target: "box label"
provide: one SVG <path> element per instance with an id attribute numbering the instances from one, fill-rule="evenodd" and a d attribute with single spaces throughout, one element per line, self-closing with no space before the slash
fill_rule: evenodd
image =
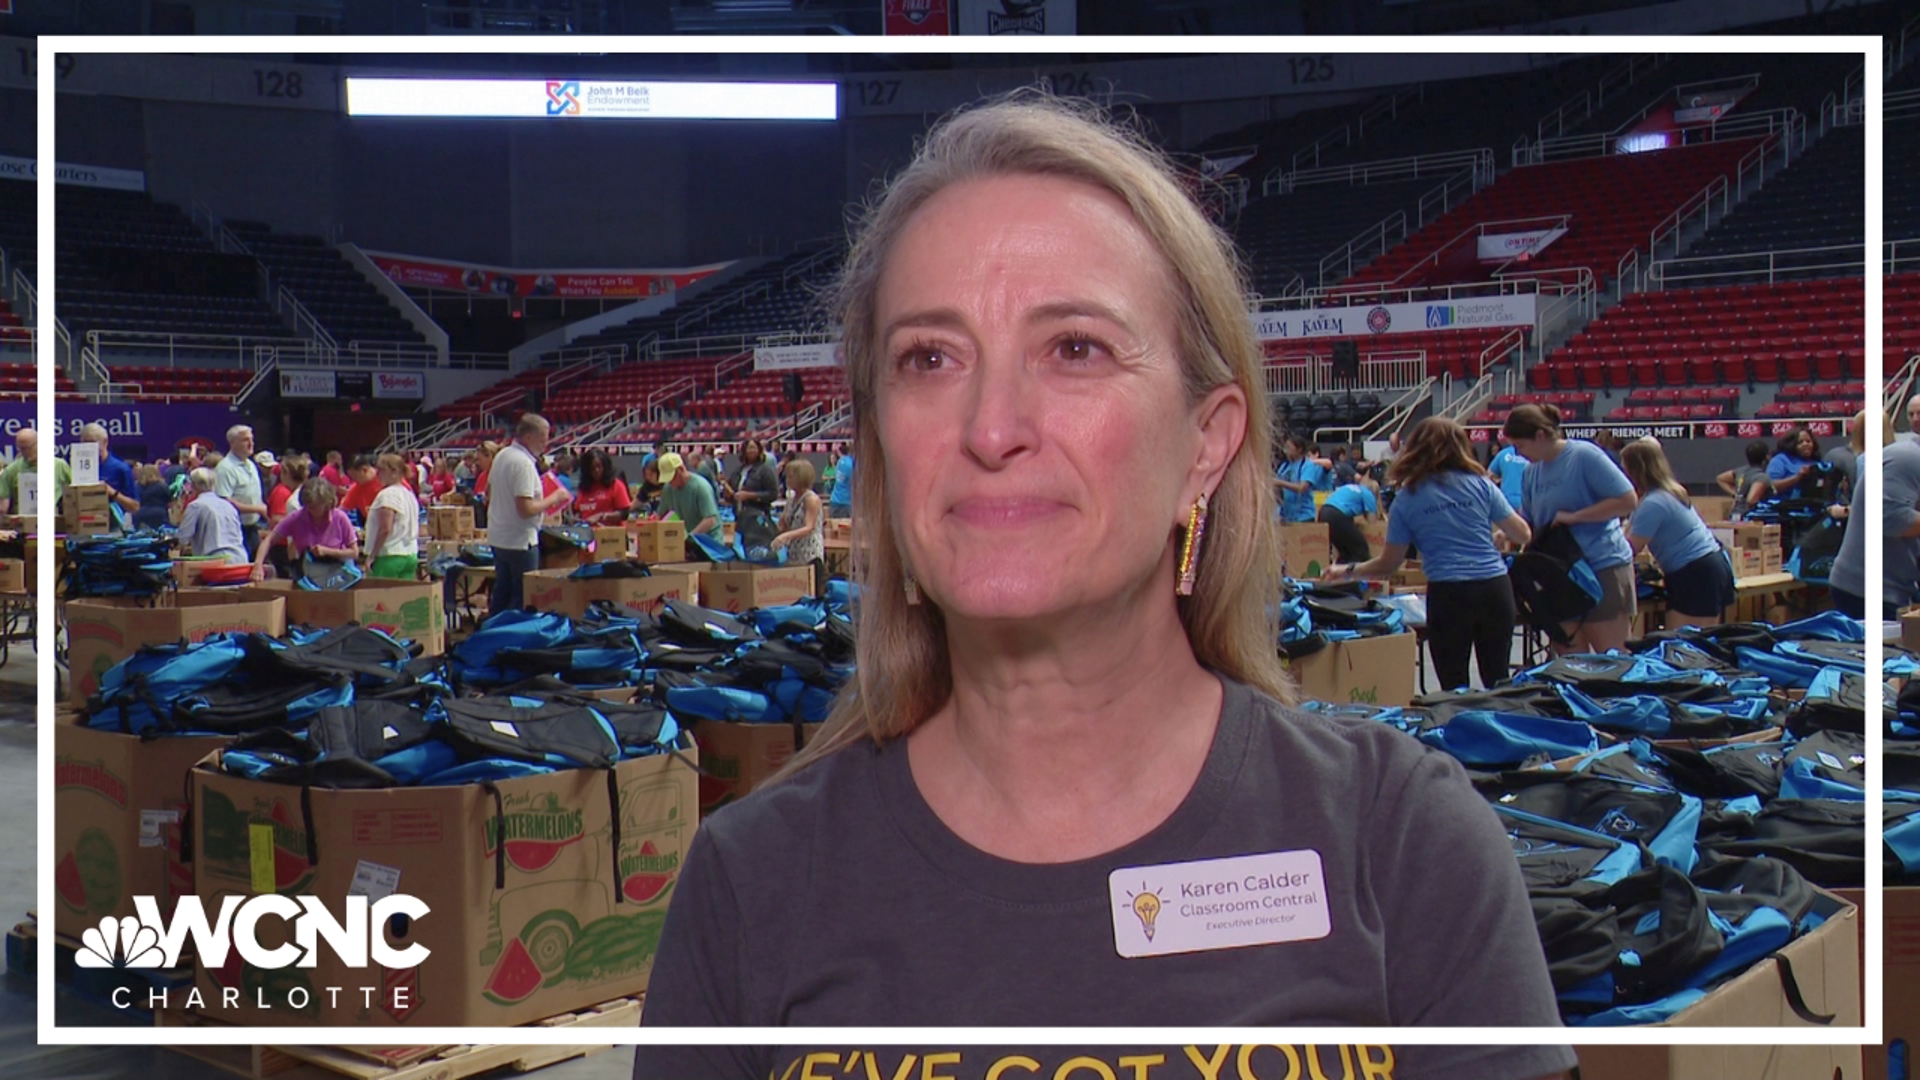
<path id="1" fill-rule="evenodd" d="M 361 895 L 375 901 L 382 899 L 398 891 L 401 874 L 400 869 L 360 859 L 356 864 L 353 880 L 348 891 L 348 896 Z"/>
<path id="2" fill-rule="evenodd" d="M 251 823 L 248 827 L 251 887 L 255 893 L 272 893 L 276 891 L 275 885 L 274 826 L 267 824 Z"/>
<path id="3" fill-rule="evenodd" d="M 163 845 L 163 833 L 162 826 L 179 823 L 180 817 L 178 810 L 141 810 L 140 822 L 139 847 L 157 847 Z"/>

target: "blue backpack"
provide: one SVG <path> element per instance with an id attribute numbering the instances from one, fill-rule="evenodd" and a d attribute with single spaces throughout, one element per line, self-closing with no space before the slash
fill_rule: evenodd
<path id="1" fill-rule="evenodd" d="M 87 700 L 88 727 L 131 734 L 165 733 L 172 730 L 175 703 L 236 676 L 246 655 L 243 634 L 214 634 L 198 643 L 146 646 L 102 675 L 99 690 Z"/>

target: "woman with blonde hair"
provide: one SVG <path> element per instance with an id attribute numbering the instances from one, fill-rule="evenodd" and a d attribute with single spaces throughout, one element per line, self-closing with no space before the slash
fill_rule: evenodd
<path id="1" fill-rule="evenodd" d="M 399 454 L 389 453 L 379 456 L 375 465 L 381 488 L 373 500 L 368 514 L 364 555 L 367 577 L 411 581 L 418 578 L 419 503 L 409 483 L 411 468 Z"/>
<path id="2" fill-rule="evenodd" d="M 1526 896 L 1504 829 L 1455 763 L 1384 725 L 1304 715 L 1276 653 L 1277 552 L 1262 360 L 1230 242 L 1197 208 L 1164 156 L 1087 106 L 1026 94 L 944 119 L 860 222 L 835 296 L 854 407 L 858 666 L 821 733 L 777 780 L 702 822 L 680 871 L 649 986 L 646 1025 L 1556 1024 L 1558 1014 Z M 779 1076 L 797 1069 L 810 1047 L 648 1047 L 636 1053 L 635 1077 Z M 1572 1064 L 1564 1048 L 1398 1048 L 1408 1073 L 1530 1079 Z M 1051 1076 L 1073 1052 L 1034 1047 L 1021 1052 Z M 1435 880 L 1473 880 L 1474 889 L 1431 889 Z M 1266 909 L 1287 918 L 1215 918 Z"/>
<path id="3" fill-rule="evenodd" d="M 1623 468 L 1640 499 L 1626 529 L 1633 552 L 1650 551 L 1665 580 L 1669 627 L 1716 625 L 1736 598 L 1734 578 L 1728 556 L 1693 507 L 1687 489 L 1677 481 L 1659 443 L 1644 439 L 1626 445 L 1621 454 Z"/>
<path id="4" fill-rule="evenodd" d="M 796 456 L 785 467 L 786 482 L 793 488 L 779 521 L 782 531 L 771 539 L 770 548 L 787 548 L 789 564 L 807 564 L 812 570 L 815 595 L 819 594 L 825 585 L 824 538 L 825 511 L 819 495 L 814 491 L 815 468 L 810 460 Z"/>
<path id="5" fill-rule="evenodd" d="M 1388 468 L 1388 479 L 1398 490 L 1382 555 L 1366 563 L 1330 567 L 1327 581 L 1388 577 L 1401 566 L 1410 548 L 1420 550 L 1427 582 L 1427 644 L 1441 688 L 1452 690 L 1470 687 L 1469 661 L 1477 658 L 1482 688 L 1493 687 L 1508 678 L 1516 610 L 1507 564 L 1491 538 L 1496 529 L 1517 546 L 1525 546 L 1531 535 L 1527 523 L 1508 503 L 1501 488 L 1473 455 L 1467 431 L 1454 420 L 1430 416 L 1414 426 Z"/>

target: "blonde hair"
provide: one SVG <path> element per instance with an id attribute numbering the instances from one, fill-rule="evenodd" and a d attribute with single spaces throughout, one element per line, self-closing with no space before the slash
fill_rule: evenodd
<path id="1" fill-rule="evenodd" d="M 374 464 L 378 471 L 394 475 L 398 478 L 395 482 L 403 482 L 412 474 L 412 470 L 404 458 L 398 454 L 390 452 L 379 456 Z"/>
<path id="2" fill-rule="evenodd" d="M 1676 479 L 1662 447 L 1656 442 L 1644 439 L 1638 439 L 1623 448 L 1620 453 L 1622 468 L 1632 483 L 1637 494 L 1643 497 L 1655 490 L 1663 490 L 1690 507 L 1691 503 L 1689 492 Z"/>
<path id="3" fill-rule="evenodd" d="M 952 695 L 952 675 L 943 618 L 935 604 L 906 604 L 905 569 L 887 496 L 887 469 L 876 423 L 877 393 L 883 361 L 876 301 L 892 247 L 908 223 L 936 194 L 961 182 L 1003 176 L 1048 176 L 1077 181 L 1116 195 L 1167 262 L 1184 392 L 1190 404 L 1222 386 L 1238 385 L 1248 404 L 1247 432 L 1210 502 L 1209 519 L 1194 593 L 1179 602 L 1179 614 L 1198 663 L 1290 704 L 1298 694 L 1277 654 L 1275 626 L 1268 609 L 1279 597 L 1279 560 L 1270 477 L 1271 431 L 1262 367 L 1263 354 L 1248 317 L 1246 279 L 1229 237 L 1202 214 L 1166 157 L 1094 104 L 1060 99 L 1041 91 L 1021 91 L 946 117 L 928 133 L 912 161 L 859 217 L 842 274 L 827 299 L 844 330 L 844 357 L 854 410 L 855 497 L 854 577 L 860 584 L 856 676 L 841 693 L 821 735 L 791 761 L 781 778 L 864 738 L 879 742 L 909 734 Z"/>
<path id="4" fill-rule="evenodd" d="M 811 462 L 803 458 L 797 458 L 786 465 L 786 480 L 797 493 L 811 490 L 816 480 L 815 469 Z"/>

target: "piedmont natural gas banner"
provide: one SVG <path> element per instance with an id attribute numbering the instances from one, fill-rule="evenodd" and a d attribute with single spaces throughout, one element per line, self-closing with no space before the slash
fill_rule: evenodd
<path id="1" fill-rule="evenodd" d="M 645 297 L 671 293 L 724 268 L 725 263 L 683 270 L 523 271 L 373 252 L 365 253 L 391 279 L 401 286 L 422 286 L 506 296 L 580 298 L 613 297 Z"/>
<path id="2" fill-rule="evenodd" d="M 1250 314 L 1258 337 L 1264 341 L 1421 333 L 1439 330 L 1533 327 L 1537 318 L 1537 295 L 1529 294 L 1461 299 L 1441 302 L 1417 302 L 1257 312 Z"/>

